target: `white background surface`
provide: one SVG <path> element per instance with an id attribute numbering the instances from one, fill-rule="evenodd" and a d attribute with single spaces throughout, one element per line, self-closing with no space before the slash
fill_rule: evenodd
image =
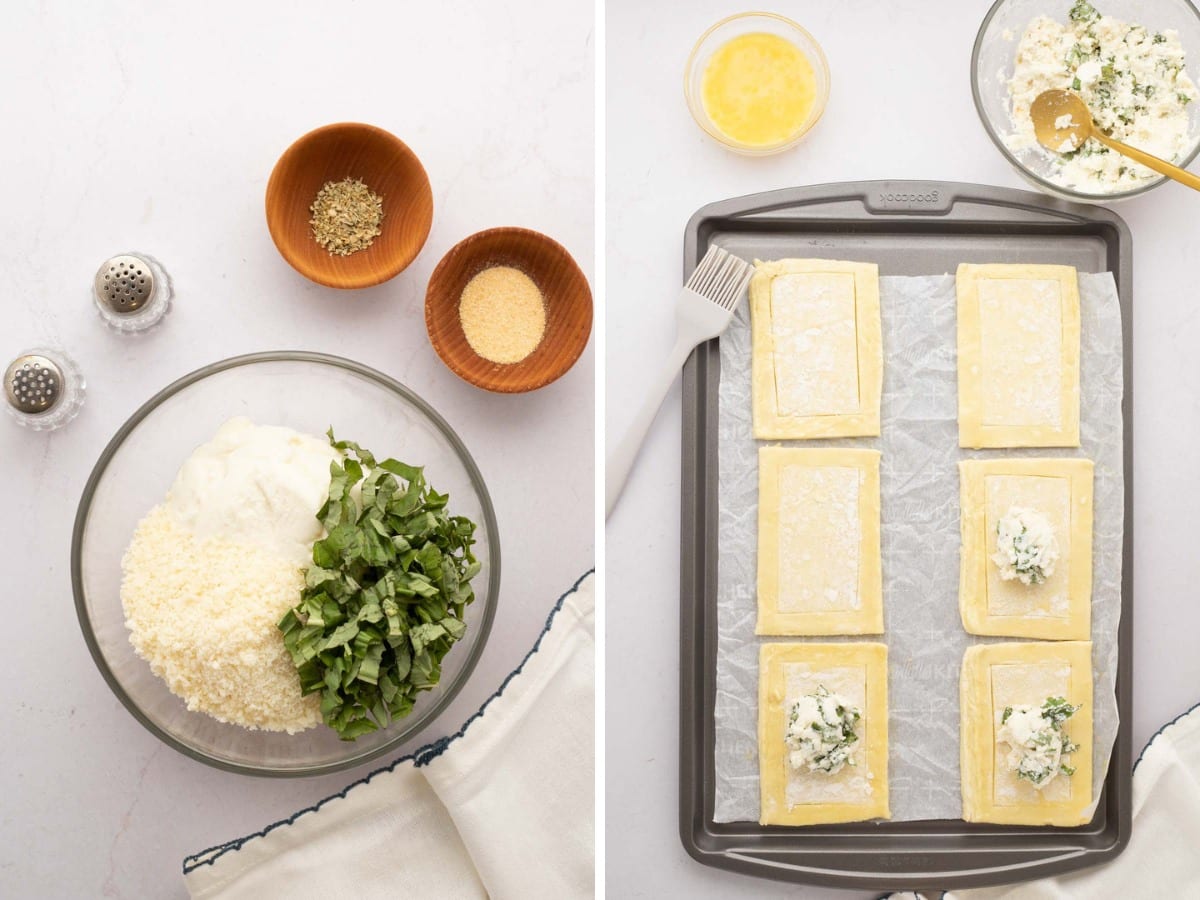
<path id="1" fill-rule="evenodd" d="M 503 587 L 492 637 L 470 684 L 424 736 L 427 741 L 455 731 L 526 654 L 557 597 L 593 564 L 593 354 L 590 348 L 563 380 L 530 395 L 501 398 L 463 383 L 441 364 L 427 342 L 423 317 L 424 286 L 436 262 L 457 240 L 485 227 L 514 224 L 546 231 L 570 250 L 591 278 L 593 239 L 593 10 L 589 3 L 517 0 L 506 4 L 377 2 L 5 4 L 0 75 L 0 177 L 4 198 L 0 221 L 0 352 L 4 364 L 29 345 L 66 347 L 86 372 L 89 396 L 78 420 L 49 436 L 20 429 L 0 415 L 0 543 L 7 561 L 0 701 L 0 897 L 165 899 L 185 895 L 179 867 L 185 854 L 243 835 L 316 801 L 387 761 L 324 778 L 282 782 L 216 772 L 161 745 L 124 710 L 95 670 L 77 626 L 69 578 L 69 535 L 79 495 L 99 451 L 132 411 L 165 384 L 203 364 L 241 353 L 272 349 L 312 349 L 351 357 L 401 380 L 441 411 L 474 454 L 493 495 L 503 547 Z M 348 295 L 309 284 L 282 262 L 264 227 L 263 193 L 273 163 L 291 141 L 314 126 L 341 120 L 369 121 L 396 133 L 421 156 L 434 186 L 435 218 L 429 241 L 412 267 L 384 286 Z M 156 255 L 175 281 L 175 307 L 159 329 L 138 339 L 109 333 L 90 304 L 91 275 L 106 257 L 129 248 Z"/>
<path id="2" fill-rule="evenodd" d="M 825 117 L 798 148 L 772 158 L 741 158 L 713 142 L 692 122 L 682 96 L 682 71 L 691 45 L 709 25 L 739 8 L 713 0 L 684 3 L 609 0 L 607 19 L 607 433 L 615 441 L 656 361 L 664 357 L 673 340 L 673 302 L 680 286 L 683 228 L 693 211 L 712 200 L 803 184 L 882 178 L 943 179 L 1026 187 L 988 141 L 974 110 L 969 89 L 970 49 L 988 2 L 865 0 L 852 4 L 782 3 L 770 8 L 796 19 L 821 42 L 832 69 L 832 91 Z M 607 532 L 607 884 L 610 896 L 623 898 L 856 897 L 854 893 L 801 889 L 706 868 L 687 858 L 678 838 L 678 601 L 680 400 L 677 386 L 669 397 Z M 1195 456 L 1200 434 L 1200 371 L 1194 349 L 1200 341 L 1194 256 L 1200 196 L 1168 184 L 1117 208 L 1134 233 L 1134 401 L 1136 570 L 1134 753 L 1160 725 L 1200 699 L 1200 655 L 1194 651 L 1200 615 L 1196 592 L 1200 569 L 1193 538 L 1200 524 Z"/>

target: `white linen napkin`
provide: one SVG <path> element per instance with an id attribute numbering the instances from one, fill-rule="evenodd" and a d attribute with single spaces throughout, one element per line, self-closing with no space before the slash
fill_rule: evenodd
<path id="1" fill-rule="evenodd" d="M 524 661 L 457 733 L 427 746 L 316 805 L 262 831 L 195 854 L 184 860 L 185 882 L 192 898 L 208 900 L 269 900 L 273 898 L 337 900 L 408 897 L 454 900 L 593 897 L 594 871 L 594 574 L 588 573 L 557 602 L 544 631 Z"/>
<path id="2" fill-rule="evenodd" d="M 910 900 L 916 898 L 943 900 L 1124 900 L 1147 897 L 1179 898 L 1200 896 L 1200 858 L 1195 850 L 1200 846 L 1200 703 L 1161 729 L 1147 745 L 1134 768 L 1131 842 L 1122 854 L 1107 864 L 1053 878 L 1004 886 L 948 892 L 936 895 L 906 893 L 892 894 L 888 900 Z"/>

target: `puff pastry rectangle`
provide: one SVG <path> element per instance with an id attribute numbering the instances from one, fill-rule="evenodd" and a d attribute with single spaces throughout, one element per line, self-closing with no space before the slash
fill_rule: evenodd
<path id="1" fill-rule="evenodd" d="M 814 259 L 789 259 L 758 263 L 749 290 L 752 336 L 753 427 L 756 439 L 803 439 L 880 435 L 880 401 L 882 385 L 882 341 L 877 268 L 876 264 Z"/>
<path id="2" fill-rule="evenodd" d="M 1074 267 L 1054 265 L 961 265 L 957 269 L 958 406 L 960 446 L 973 448 L 1022 447 L 1079 447 L 1080 359 L 1080 315 L 1077 276 Z"/>
<path id="3" fill-rule="evenodd" d="M 969 647 L 964 656 L 960 685 L 960 765 L 964 820 L 1008 824 L 1075 826 L 1089 822 L 1091 812 L 1093 734 L 1092 719 L 1093 693 L 1091 642 L 1006 642 Z M 1081 748 L 1069 757 L 1076 771 L 1071 776 L 1059 775 L 1039 790 L 1026 780 L 1019 779 L 1007 763 L 1009 746 L 996 740 L 1005 706 L 1042 705 L 1049 696 L 1060 696 L 1081 707 L 1064 725 L 1064 732 Z"/>
<path id="4" fill-rule="evenodd" d="M 890 817 L 888 787 L 887 646 L 876 643 L 768 643 L 760 648 L 758 737 L 760 768 L 761 824 L 797 826 Z M 859 739 L 854 766 L 847 765 L 833 775 L 792 769 L 788 761 L 785 740 L 787 711 L 793 701 L 821 686 L 843 696 L 863 713 L 856 731 Z"/>
<path id="5" fill-rule="evenodd" d="M 880 453 L 874 450 L 762 447 L 759 451 L 758 565 L 757 582 L 758 606 L 757 634 L 774 635 L 880 634 L 883 630 L 880 539 Z"/>
<path id="6" fill-rule="evenodd" d="M 961 503 L 960 610 L 964 629 L 971 634 L 1025 637 L 1051 640 L 1089 639 L 1091 624 L 1093 503 L 1093 461 L 1076 458 L 1012 458 L 1008 459 L 967 460 L 959 462 Z M 1034 509 L 1047 518 L 1054 530 L 1060 556 L 1051 575 L 1041 584 L 1024 585 L 1018 580 L 1002 580 L 992 556 L 996 552 L 997 522 L 1014 506 Z"/>

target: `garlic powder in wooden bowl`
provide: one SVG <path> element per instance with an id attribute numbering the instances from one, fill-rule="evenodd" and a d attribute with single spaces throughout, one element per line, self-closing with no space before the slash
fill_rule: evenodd
<path id="1" fill-rule="evenodd" d="M 478 273 L 467 283 L 460 297 L 459 316 L 467 342 L 477 355 L 497 364 L 516 364 L 529 356 L 542 341 L 546 326 L 546 313 L 543 295 L 531 278 L 520 270 L 509 266 L 493 266 Z"/>

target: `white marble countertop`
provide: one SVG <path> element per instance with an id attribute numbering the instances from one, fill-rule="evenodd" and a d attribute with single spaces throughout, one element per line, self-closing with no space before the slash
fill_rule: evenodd
<path id="1" fill-rule="evenodd" d="M 267 349 L 309 349 L 351 357 L 403 381 L 444 414 L 479 462 L 496 506 L 503 548 L 503 585 L 492 637 L 471 682 L 419 742 L 449 734 L 494 691 L 532 645 L 557 597 L 593 564 L 594 357 L 591 347 L 561 381 L 529 395 L 491 395 L 460 381 L 439 361 L 425 338 L 424 287 L 436 262 L 458 240 L 487 226 L 520 225 L 542 230 L 566 245 L 591 279 L 593 250 L 593 12 L 590 5 L 524 0 L 502 4 L 350 2 L 160 4 L 130 1 L 89 4 L 6 5 L 0 83 L 5 139 L 0 144 L 0 251 L 3 364 L 29 345 L 56 344 L 76 357 L 89 382 L 80 418 L 49 436 L 24 430 L 0 415 L 1 540 L 13 571 L 6 580 L 0 768 L 0 897 L 185 897 L 180 868 L 184 855 L 258 829 L 339 789 L 387 760 L 308 781 L 258 779 L 215 771 L 164 747 L 127 713 L 99 676 L 79 632 L 69 580 L 70 531 L 79 495 L 100 450 L 133 410 L 168 382 L 218 358 Z M 271 166 L 291 141 L 312 127 L 344 119 L 372 122 L 397 134 L 421 156 L 434 186 L 435 218 L 429 241 L 412 267 L 384 286 L 347 295 L 305 282 L 277 254 L 264 225 L 263 196 Z M 105 329 L 90 302 L 91 276 L 104 258 L 131 247 L 158 256 L 175 282 L 174 309 L 159 329 L 137 339 Z"/>
<path id="2" fill-rule="evenodd" d="M 710 24 L 737 9 L 717 0 L 658 5 L 652 12 L 642 0 L 609 0 L 607 19 L 607 432 L 610 443 L 617 438 L 643 385 L 673 341 L 673 300 L 679 288 L 683 229 L 693 211 L 713 200 L 801 184 L 884 178 L 928 178 L 1026 187 L 986 138 L 972 105 L 969 83 L 970 51 L 988 2 L 902 0 L 773 7 L 797 18 L 822 43 L 832 70 L 832 95 L 824 118 L 799 148 L 771 158 L 745 158 L 726 151 L 706 136 L 690 119 L 681 91 L 683 64 L 694 41 Z M 607 885 L 611 896 L 625 898 L 852 897 L 856 894 L 797 888 L 702 867 L 685 854 L 678 836 L 678 598 L 680 398 L 677 386 L 669 396 L 607 533 Z M 1135 754 L 1159 726 L 1200 699 L 1200 657 L 1194 649 L 1200 614 L 1195 598 L 1200 562 L 1189 537 L 1200 528 L 1200 487 L 1193 462 L 1200 437 L 1200 372 L 1193 349 L 1200 340 L 1200 314 L 1194 301 L 1194 242 L 1200 196 L 1169 184 L 1116 208 L 1134 233 L 1135 525 L 1137 537 L 1133 741 Z"/>

